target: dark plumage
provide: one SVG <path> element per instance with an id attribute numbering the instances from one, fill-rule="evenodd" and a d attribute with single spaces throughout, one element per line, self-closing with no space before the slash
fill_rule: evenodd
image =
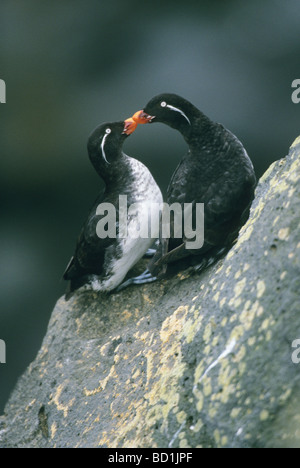
<path id="1" fill-rule="evenodd" d="M 162 94 L 152 98 L 142 111 L 136 113 L 133 118 L 136 123 L 161 122 L 179 131 L 187 142 L 189 149 L 172 176 L 167 193 L 167 203 L 204 203 L 205 234 L 203 247 L 198 250 L 186 250 L 186 238 L 178 239 L 162 239 L 157 252 L 149 267 L 153 275 L 166 272 L 166 264 L 188 256 L 196 256 L 202 266 L 212 261 L 229 248 L 237 237 L 239 230 L 248 218 L 256 184 L 256 179 L 252 163 L 240 140 L 222 125 L 211 120 L 188 101 L 174 94 Z"/>
<path id="2" fill-rule="evenodd" d="M 112 291 L 122 282 L 127 273 L 144 254 L 158 236 L 149 239 L 115 238 L 100 239 L 97 234 L 96 228 L 101 216 L 96 214 L 96 210 L 99 204 L 110 203 L 115 207 L 118 221 L 119 217 L 119 195 L 127 195 L 127 208 L 134 203 L 139 202 L 142 210 L 128 217 L 127 222 L 128 229 L 133 225 L 144 221 L 149 203 L 161 203 L 162 197 L 160 190 L 147 167 L 140 162 L 124 154 L 122 149 L 125 139 L 130 132 L 124 122 L 104 123 L 96 128 L 89 138 L 88 143 L 88 151 L 90 160 L 97 172 L 103 179 L 106 185 L 104 192 L 99 195 L 94 204 L 80 233 L 74 255 L 68 265 L 63 277 L 70 281 L 67 296 L 73 291 L 79 288 L 92 289 L 99 291 Z M 117 234 L 119 234 L 119 225 L 117 224 Z"/>

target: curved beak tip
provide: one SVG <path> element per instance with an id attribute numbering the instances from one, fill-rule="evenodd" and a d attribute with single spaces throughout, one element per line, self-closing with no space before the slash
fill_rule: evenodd
<path id="1" fill-rule="evenodd" d="M 142 110 L 136 112 L 133 116 L 129 118 L 124 121 L 124 127 L 123 134 L 131 135 L 136 129 L 139 123 L 140 124 L 144 124 L 151 123 L 155 117 L 150 115 L 146 113 Z"/>
<path id="2" fill-rule="evenodd" d="M 133 118 L 129 118 L 124 121 L 124 127 L 123 134 L 129 135 L 133 133 L 136 130 L 138 123 L 133 120 Z"/>
<path id="3" fill-rule="evenodd" d="M 150 123 L 155 117 L 148 114 L 143 111 L 145 110 L 140 110 L 133 115 L 132 118 L 137 124 L 143 124 Z"/>

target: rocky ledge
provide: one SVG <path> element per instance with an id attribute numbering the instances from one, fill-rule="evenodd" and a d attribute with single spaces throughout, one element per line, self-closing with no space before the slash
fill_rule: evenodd
<path id="1" fill-rule="evenodd" d="M 61 297 L 54 310 L 42 346 L 35 360 L 20 379 L 7 404 L 4 415 L 0 419 L 0 447 L 224 447 L 300 447 L 300 368 L 294 341 L 300 338 L 300 137 L 292 145 L 288 156 L 274 163 L 260 180 L 248 222 L 241 230 L 238 241 L 225 258 L 202 274 L 194 274 L 188 270 L 170 279 L 140 287 L 132 287 L 120 293 L 107 296 L 90 293 L 74 296 L 68 303 Z"/>

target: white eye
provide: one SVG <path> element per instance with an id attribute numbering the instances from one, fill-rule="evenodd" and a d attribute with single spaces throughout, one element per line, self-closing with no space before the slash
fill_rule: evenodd
<path id="1" fill-rule="evenodd" d="M 109 128 L 107 128 L 105 132 L 106 134 L 110 134 L 111 133 L 111 129 Z"/>
<path id="2" fill-rule="evenodd" d="M 161 107 L 166 107 L 167 105 L 168 104 L 164 101 L 162 102 L 161 103 Z"/>

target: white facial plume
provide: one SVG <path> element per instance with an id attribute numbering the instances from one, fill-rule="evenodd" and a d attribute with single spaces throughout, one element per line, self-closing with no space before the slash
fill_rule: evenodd
<path id="1" fill-rule="evenodd" d="M 101 149 L 103 158 L 107 164 L 110 164 L 107 159 L 106 156 L 104 146 L 105 146 L 105 142 L 108 136 L 111 132 L 111 129 L 109 128 L 107 128 L 105 132 L 105 136 L 104 134 L 101 145 Z"/>
<path id="2" fill-rule="evenodd" d="M 168 104 L 164 101 L 162 102 L 161 103 L 161 107 L 166 107 L 171 110 L 174 111 L 178 112 L 186 119 L 190 126 L 191 124 L 191 123 L 189 119 L 184 112 L 180 109 Z"/>

